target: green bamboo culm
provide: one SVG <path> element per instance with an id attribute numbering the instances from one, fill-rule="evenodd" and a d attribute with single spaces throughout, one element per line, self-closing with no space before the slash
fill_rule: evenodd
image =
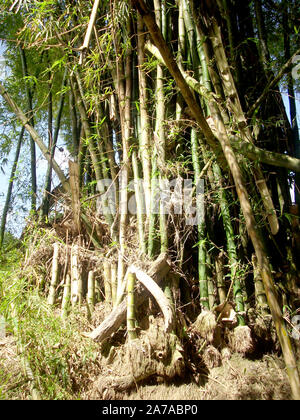
<path id="1" fill-rule="evenodd" d="M 156 153 L 153 154 L 152 163 L 151 186 L 151 196 L 150 207 L 149 224 L 148 247 L 148 256 L 152 259 L 156 253 L 157 231 L 156 231 L 158 207 L 157 203 L 158 197 L 158 181 L 157 164 L 157 160 Z"/>
<path id="2" fill-rule="evenodd" d="M 207 257 L 206 250 L 205 221 L 201 219 L 198 225 L 198 264 L 199 286 L 201 306 L 204 309 L 209 309 L 208 284 L 207 278 L 206 257 Z M 200 180 L 201 170 L 200 165 L 199 152 L 198 139 L 196 130 L 193 128 L 191 131 L 191 140 L 192 158 L 194 173 L 194 184 L 196 185 Z M 197 198 L 197 214 L 199 215 L 202 213 L 201 210 L 202 203 L 198 200 L 204 200 L 203 194 L 200 194 Z"/>
<path id="3" fill-rule="evenodd" d="M 222 175 L 221 170 L 218 164 L 214 162 L 213 167 L 213 171 L 217 188 L 218 199 L 220 205 L 224 228 L 226 236 L 227 248 L 229 262 L 231 274 L 231 279 L 233 283 L 233 291 L 238 321 L 239 326 L 245 326 L 245 320 L 243 314 L 245 310 L 242 289 L 242 285 L 240 281 L 238 270 L 238 259 L 235 241 L 234 231 L 232 225 L 228 201 L 226 195 L 226 193 L 222 185 Z"/>
<path id="4" fill-rule="evenodd" d="M 147 251 L 147 246 L 145 238 L 144 224 L 145 222 L 143 204 L 143 197 L 141 189 L 141 181 L 139 177 L 139 173 L 138 162 L 137 158 L 136 151 L 133 151 L 132 156 L 132 165 L 134 176 L 134 183 L 137 211 L 138 232 L 139 236 L 139 245 L 141 250 L 144 255 Z"/>
<path id="5" fill-rule="evenodd" d="M 66 319 L 70 308 L 71 292 L 71 278 L 69 274 L 67 274 L 64 286 L 63 297 L 62 302 L 61 313 L 61 317 L 62 319 Z"/>
<path id="6" fill-rule="evenodd" d="M 127 283 L 127 328 L 129 340 L 133 340 L 137 338 L 136 328 L 135 307 L 134 289 L 136 280 L 136 278 L 135 274 L 130 273 L 128 274 Z"/>

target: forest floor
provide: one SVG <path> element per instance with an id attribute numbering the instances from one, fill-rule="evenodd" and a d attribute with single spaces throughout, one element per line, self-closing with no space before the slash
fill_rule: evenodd
<path id="1" fill-rule="evenodd" d="M 202 374 L 200 384 L 183 379 L 178 380 L 168 384 L 164 383 L 159 383 L 155 380 L 139 385 L 132 391 L 117 395 L 116 399 L 131 400 L 289 400 L 291 396 L 289 383 L 285 373 L 283 359 L 273 354 L 268 354 L 257 360 L 250 360 L 234 353 L 229 361 L 224 361 L 222 366 L 210 369 L 207 375 Z M 17 347 L 14 337 L 11 335 L 0 339 L 0 399 L 19 400 L 31 399 L 28 383 L 22 373 L 21 361 L 17 353 Z M 91 384 L 88 391 L 82 394 L 82 399 L 97 399 Z"/>
<path id="2" fill-rule="evenodd" d="M 291 400 L 291 390 L 282 357 L 278 357 L 278 350 L 273 353 L 264 351 L 259 355 L 252 353 L 250 358 L 233 353 L 229 360 L 222 359 L 222 364 L 218 367 L 203 369 L 193 356 L 188 346 L 183 350 L 188 361 L 183 375 L 167 382 L 159 376 L 155 375 L 125 391 L 119 391 L 112 395 L 99 394 L 99 382 L 107 380 L 116 366 L 105 362 L 105 356 L 101 354 L 99 344 L 92 340 L 88 340 L 82 333 L 94 328 L 100 324 L 106 316 L 108 308 L 101 303 L 96 305 L 92 318 L 88 321 L 86 309 L 71 312 L 66 321 L 61 320 L 59 309 L 54 310 L 48 306 L 44 297 L 40 296 L 35 287 L 29 290 L 27 278 L 12 276 L 10 287 L 6 288 L 8 294 L 4 299 L 0 299 L 0 313 L 11 313 L 11 302 L 18 310 L 16 319 L 14 314 L 4 330 L 0 319 L 0 400 L 31 400 L 33 383 L 28 380 L 29 375 L 23 365 L 24 359 L 31 367 L 36 388 L 40 390 L 41 399 L 97 400 L 109 398 L 113 400 L 230 400 Z M 123 367 L 117 374 L 130 373 L 130 366 L 124 364 L 123 355 L 126 329 L 120 328 L 112 340 L 112 345 L 116 346 L 118 357 L 113 358 Z M 0 269 L 0 279 L 8 286 L 9 273 L 14 273 L 15 264 Z M 295 343 L 300 369 L 300 341 Z M 23 355 L 18 351 L 22 339 Z M 191 374 L 191 362 L 197 365 Z M 154 319 L 159 321 L 159 316 Z"/>

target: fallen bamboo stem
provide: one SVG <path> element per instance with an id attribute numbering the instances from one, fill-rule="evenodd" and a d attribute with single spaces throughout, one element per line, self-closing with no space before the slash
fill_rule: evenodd
<path id="1" fill-rule="evenodd" d="M 130 273 L 135 273 L 136 277 L 145 287 L 153 296 L 161 309 L 164 316 L 165 322 L 165 332 L 170 332 L 174 327 L 174 316 L 172 308 L 168 299 L 164 293 L 154 280 L 147 274 L 143 271 L 136 267 L 132 265 L 129 269 Z"/>
<path id="2" fill-rule="evenodd" d="M 127 307 L 127 299 L 124 299 L 110 314 L 101 324 L 90 333 L 85 335 L 99 342 L 102 342 L 118 329 L 121 325 L 126 319 Z M 170 270 L 170 263 L 167 254 L 163 253 L 154 261 L 149 270 L 148 275 L 155 280 L 158 284 L 166 275 Z M 137 293 L 136 300 L 136 307 L 140 306 L 146 299 L 149 295 L 147 289 Z"/>

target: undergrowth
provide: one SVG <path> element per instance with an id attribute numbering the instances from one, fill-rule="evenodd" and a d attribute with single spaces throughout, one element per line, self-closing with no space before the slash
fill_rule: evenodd
<path id="1" fill-rule="evenodd" d="M 36 287 L 29 285 L 26 275 L 21 268 L 21 253 L 14 254 L 1 261 L 0 278 L 0 288 L 1 292 L 0 307 L 0 314 L 5 317 L 6 325 L 6 335 L 13 335 L 17 343 L 18 352 L 21 360 L 26 360 L 33 374 L 35 388 L 37 389 L 41 398 L 53 400 L 60 399 L 80 399 L 82 391 L 93 374 L 99 371 L 98 355 L 99 351 L 96 344 L 82 336 L 78 330 L 88 326 L 84 310 L 73 310 L 67 320 L 61 320 L 60 311 L 50 308 L 44 297 L 40 296 Z M 0 398 L 5 399 L 9 398 L 7 383 L 9 383 L 9 373 L 0 369 Z M 22 375 L 30 382 L 25 368 Z M 28 394 L 26 398 L 32 398 Z"/>

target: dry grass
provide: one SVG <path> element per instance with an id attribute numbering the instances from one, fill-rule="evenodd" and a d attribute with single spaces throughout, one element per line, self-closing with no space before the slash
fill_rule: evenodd
<path id="1" fill-rule="evenodd" d="M 29 389 L 28 384 L 24 377 L 21 364 L 20 359 L 17 352 L 17 346 L 14 337 L 10 335 L 0 338 L 0 400 L 22 400 L 26 399 L 29 393 Z"/>
<path id="2" fill-rule="evenodd" d="M 287 400 L 291 399 L 291 392 L 287 377 L 285 373 L 282 360 L 275 356 L 268 355 L 261 360 L 253 361 L 244 358 L 240 355 L 234 354 L 230 361 L 225 361 L 222 366 L 211 369 L 208 375 L 203 376 L 203 382 L 200 386 L 193 382 L 173 384 L 169 385 L 165 384 L 154 384 L 140 387 L 130 394 L 125 396 L 124 399 L 133 400 L 197 400 Z"/>

